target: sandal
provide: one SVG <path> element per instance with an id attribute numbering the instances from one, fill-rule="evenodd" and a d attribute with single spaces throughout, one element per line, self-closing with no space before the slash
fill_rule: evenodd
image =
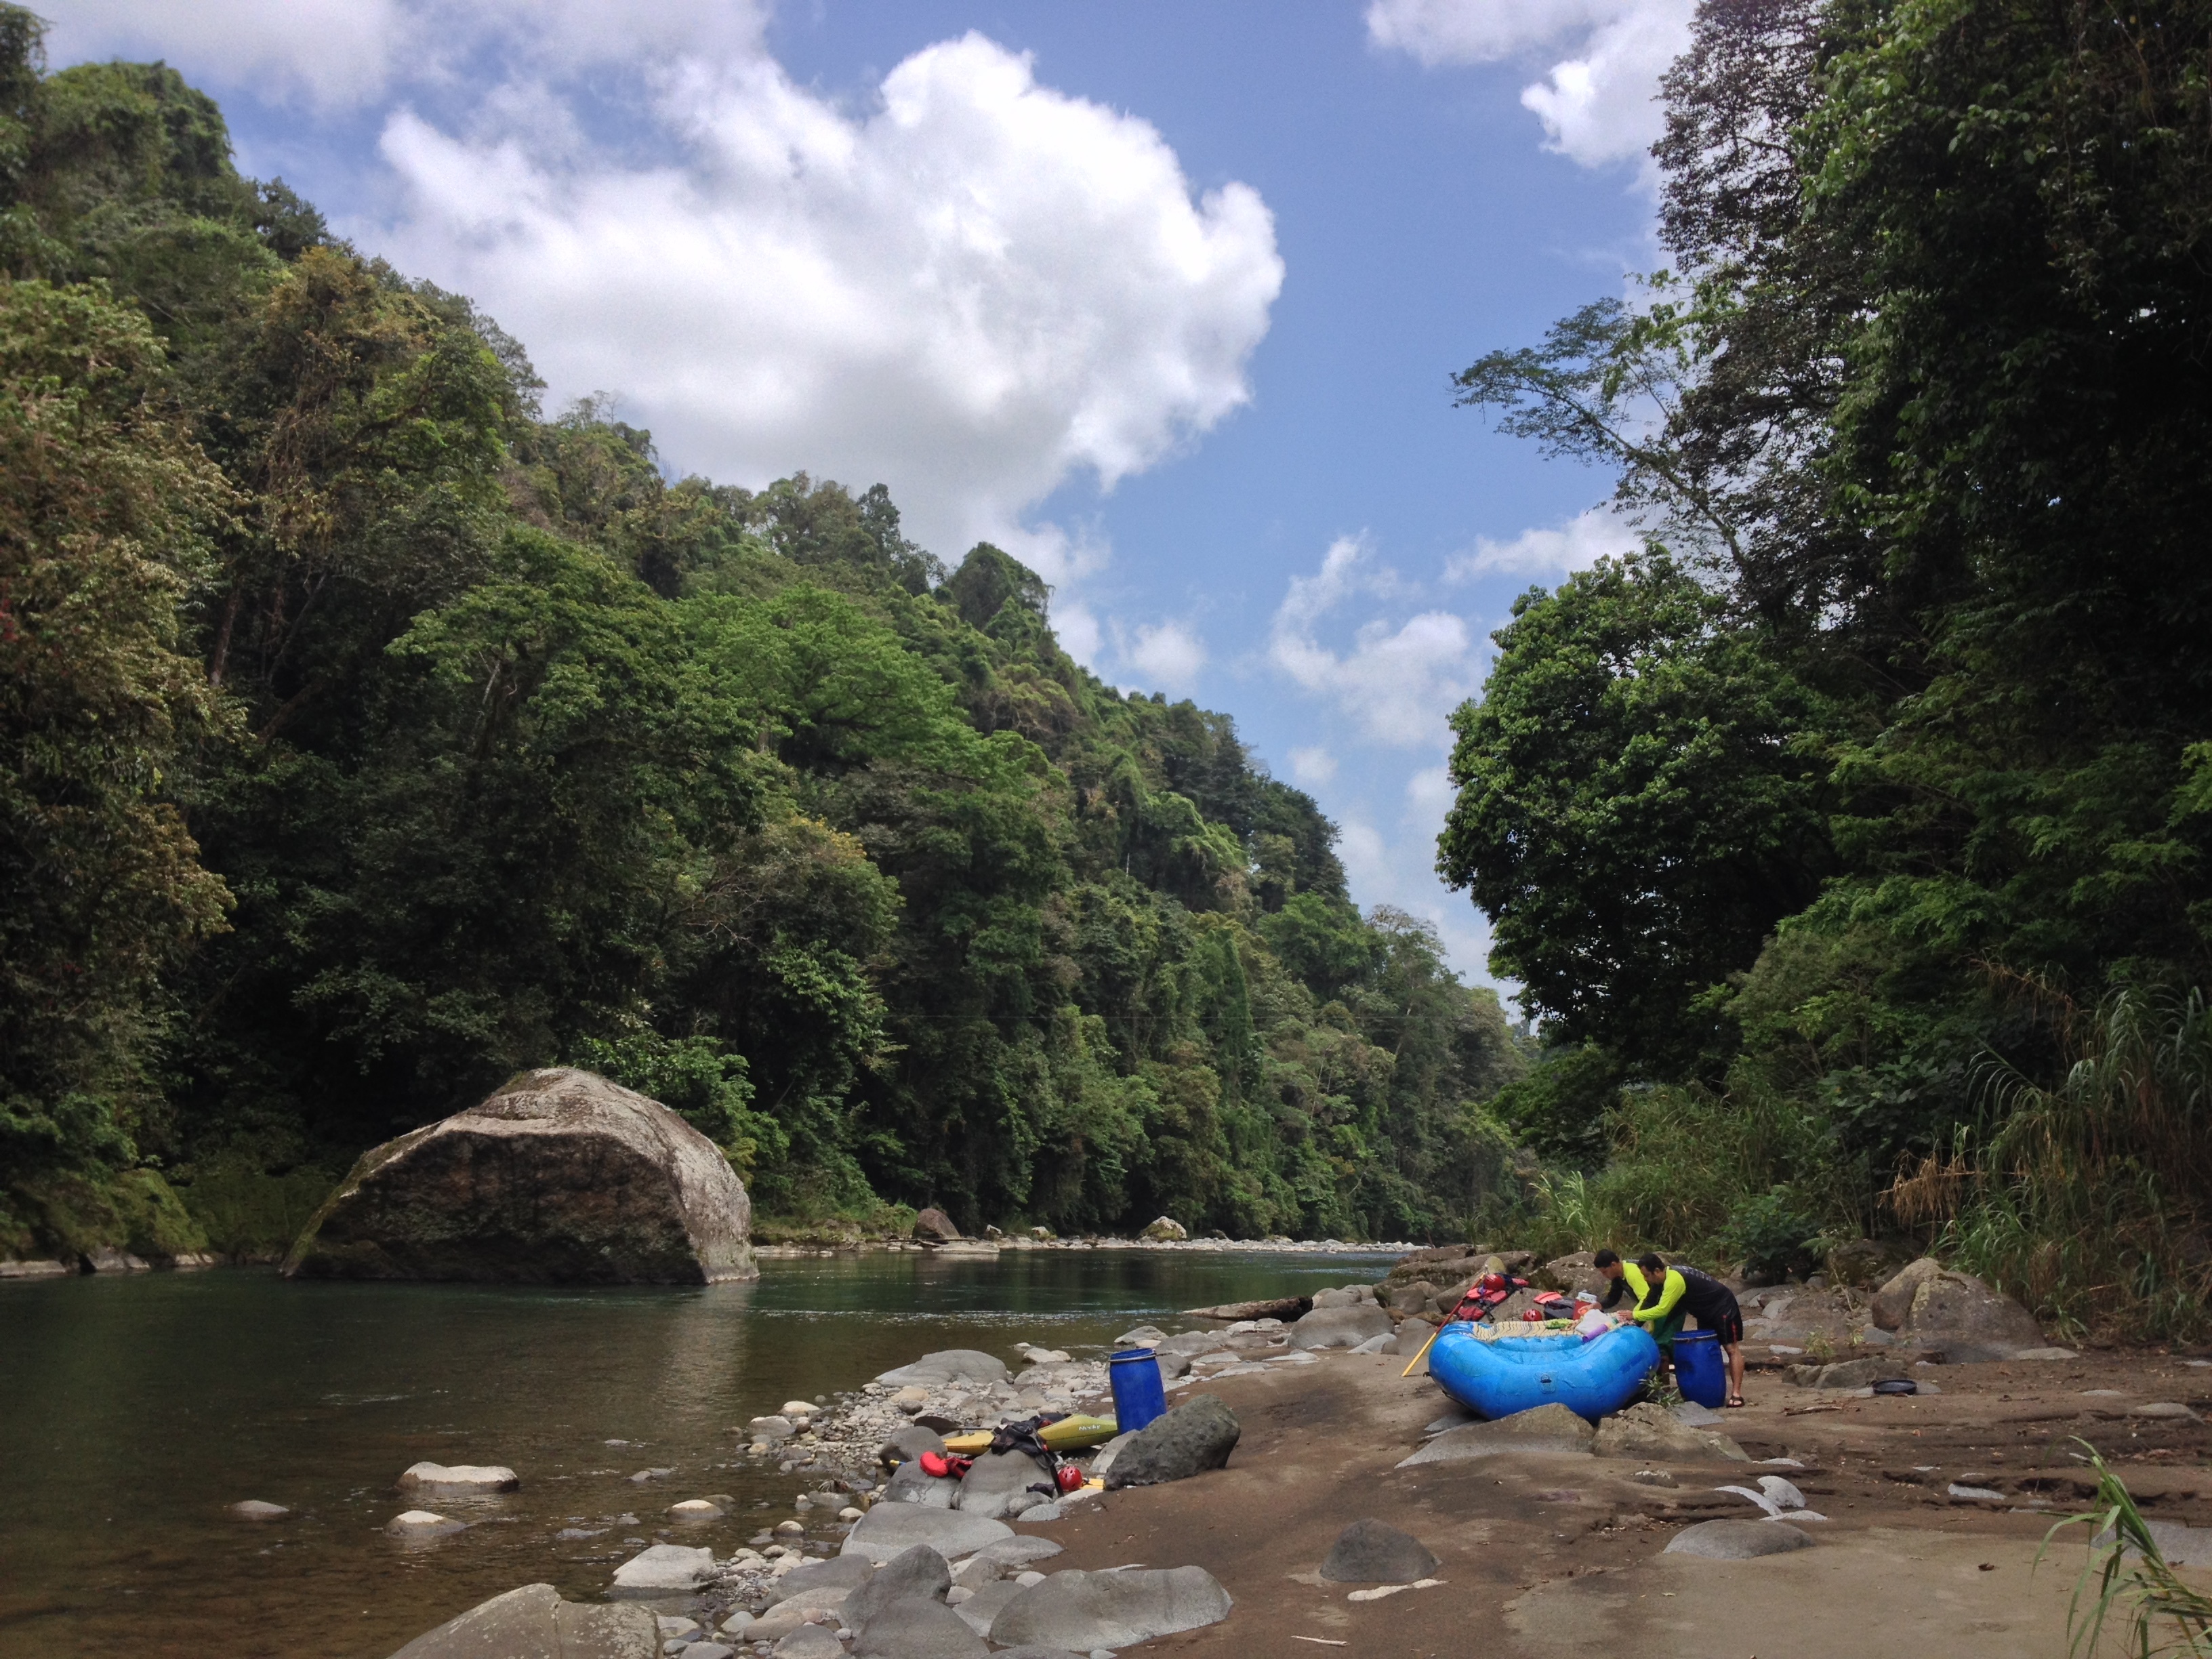
<path id="1" fill-rule="evenodd" d="M 1724 1408 L 1745 1408 L 1747 1403 L 1741 1395 L 1728 1398 L 1724 1402 Z"/>

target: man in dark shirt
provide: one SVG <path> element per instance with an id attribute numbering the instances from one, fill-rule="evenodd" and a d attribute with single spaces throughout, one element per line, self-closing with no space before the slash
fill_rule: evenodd
<path id="1" fill-rule="evenodd" d="M 1725 1356 L 1728 1376 L 1727 1407 L 1741 1407 L 1744 1364 L 1741 1349 L 1743 1328 L 1740 1306 L 1733 1292 L 1717 1279 L 1693 1267 L 1669 1267 L 1656 1253 L 1639 1257 L 1637 1265 L 1647 1285 L 1632 1316 L 1646 1325 L 1671 1364 L 1673 1342 L 1687 1316 L 1695 1316 L 1699 1329 L 1713 1333 Z"/>

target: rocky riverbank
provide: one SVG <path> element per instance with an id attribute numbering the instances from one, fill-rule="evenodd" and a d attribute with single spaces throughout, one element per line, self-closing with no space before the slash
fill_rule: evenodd
<path id="1" fill-rule="evenodd" d="M 1188 1653 L 1297 1653 L 1303 1644 L 1437 1655 L 1466 1651 L 1474 1620 L 1486 1654 L 1560 1656 L 1615 1645 L 1659 1656 L 1707 1653 L 1723 1633 L 1816 1659 L 1941 1650 L 1959 1659 L 2059 1650 L 2077 1555 L 2035 1572 L 2043 1531 L 2094 1492 L 2075 1437 L 2114 1454 L 2185 1571 L 2212 1557 L 2212 1438 L 2202 1420 L 2212 1360 L 2147 1354 L 2087 1358 L 2046 1341 L 2017 1306 L 1933 1261 L 1913 1262 L 1875 1289 L 1798 1285 L 1745 1290 L 1754 1368 L 1749 1407 L 1720 1413 L 1655 1398 L 1591 1425 L 1557 1406 L 1486 1424 L 1450 1403 L 1406 1358 L 1492 1253 L 1419 1251 L 1381 1277 L 1318 1292 L 1295 1317 L 1182 1318 L 1125 1331 L 1116 1345 L 1156 1351 L 1171 1409 L 1153 1428 L 1069 1456 L 1081 1484 L 1064 1492 L 1021 1452 L 984 1453 L 963 1471 L 928 1472 L 954 1431 L 999 1429 L 1053 1414 L 1110 1414 L 1107 1357 L 1014 1343 L 1005 1356 L 960 1349 L 910 1358 L 847 1394 L 793 1401 L 742 1426 L 744 1461 L 803 1488 L 792 1507 L 726 1556 L 668 1536 L 620 1561 L 605 1604 L 564 1603 L 545 1585 L 501 1598 L 404 1650 L 405 1659 L 459 1659 L 491 1617 L 576 1633 L 563 1653 L 709 1659 L 1060 1659 L 1160 1643 Z M 633 1475 L 678 1528 L 725 1518 L 727 1495 L 666 1492 L 667 1470 Z M 1572 1288 L 1588 1261 L 1509 1261 L 1533 1279 Z M 1911 1395 L 1875 1395 L 1875 1370 L 1912 1383 Z"/>

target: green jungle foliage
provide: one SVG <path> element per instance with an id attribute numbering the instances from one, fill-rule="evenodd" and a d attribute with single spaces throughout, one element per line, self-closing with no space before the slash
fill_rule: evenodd
<path id="1" fill-rule="evenodd" d="M 2212 7 L 2057 0 L 1707 0 L 1666 84 L 1661 226 L 1674 268 L 1560 322 L 1538 347 L 1491 352 L 1457 377 L 1462 399 L 1554 453 L 1610 465 L 1647 547 L 1518 603 L 1484 697 L 1457 713 L 1456 801 L 1439 865 L 1496 919 L 1498 969 L 1521 981 L 1553 1054 L 1499 1109 L 1555 1161 L 1545 1214 L 1559 1235 L 1704 1249 L 1776 1270 L 1869 1231 L 1953 1249 L 2062 1323 L 2173 1336 L 2203 1330 L 2212 1282 L 2212 1171 L 2204 1162 L 2204 983 L 2212 982 Z"/>
<path id="2" fill-rule="evenodd" d="M 769 1218 L 877 1216 L 896 1203 L 945 1205 L 957 1218 L 1103 1230 L 1170 1213 L 1197 1230 L 1351 1237 L 1450 1235 L 1508 1179 L 1508 1139 L 1481 1106 L 1525 1064 L 1493 996 L 1459 984 L 1425 925 L 1349 903 L 1330 823 L 1255 763 L 1226 716 L 1107 688 L 1059 649 L 1039 578 L 988 544 L 948 569 L 905 537 L 890 495 L 795 476 L 757 492 L 664 476 L 649 438 L 590 404 L 545 419 L 523 349 L 465 301 L 356 255 L 288 188 L 238 177 L 220 111 L 167 67 L 112 63 L 43 74 L 35 19 L 0 10 L 0 1158 L 9 1238 L 71 1248 L 100 1171 L 167 1170 L 218 1246 L 279 1249 L 316 1189 L 364 1147 L 470 1103 L 522 1066 L 580 1063 L 659 1096 L 726 1148 Z"/>

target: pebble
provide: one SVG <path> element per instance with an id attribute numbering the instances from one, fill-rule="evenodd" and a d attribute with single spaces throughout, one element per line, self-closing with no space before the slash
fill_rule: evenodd
<path id="1" fill-rule="evenodd" d="M 776 1534 L 788 1537 L 803 1534 L 805 1528 L 803 1523 L 794 1519 L 780 1522 L 774 1529 Z"/>
<path id="2" fill-rule="evenodd" d="M 706 1499 L 683 1500 L 670 1506 L 666 1512 L 672 1518 L 696 1521 L 710 1521 L 722 1518 L 726 1512 L 721 1507 Z"/>
<path id="3" fill-rule="evenodd" d="M 659 1634 L 664 1640 L 675 1639 L 688 1639 L 702 1629 L 696 1619 L 681 1615 L 657 1615 L 656 1621 Z"/>
<path id="4" fill-rule="evenodd" d="M 849 1505 L 839 1510 L 837 1518 L 842 1522 L 856 1522 L 862 1518 L 865 1511 L 860 1508 Z"/>
<path id="5" fill-rule="evenodd" d="M 2185 1404 L 2176 1402 L 2151 1402 L 2129 1408 L 2128 1415 L 2139 1418 L 2169 1419 L 2195 1419 L 2198 1414 Z"/>
<path id="6" fill-rule="evenodd" d="M 466 1523 L 431 1512 L 422 1510 L 408 1510 L 396 1516 L 386 1524 L 386 1531 L 392 1536 L 418 1538 L 448 1534 L 465 1529 Z"/>
<path id="7" fill-rule="evenodd" d="M 1043 1582 L 1046 1575 L 1032 1570 L 1024 1571 L 1015 1576 L 1015 1582 L 1023 1587 L 1027 1588 Z"/>
<path id="8" fill-rule="evenodd" d="M 785 1403 L 781 1409 L 781 1415 L 795 1419 L 801 1417 L 811 1418 L 818 1413 L 820 1407 L 807 1401 L 792 1401 Z"/>

